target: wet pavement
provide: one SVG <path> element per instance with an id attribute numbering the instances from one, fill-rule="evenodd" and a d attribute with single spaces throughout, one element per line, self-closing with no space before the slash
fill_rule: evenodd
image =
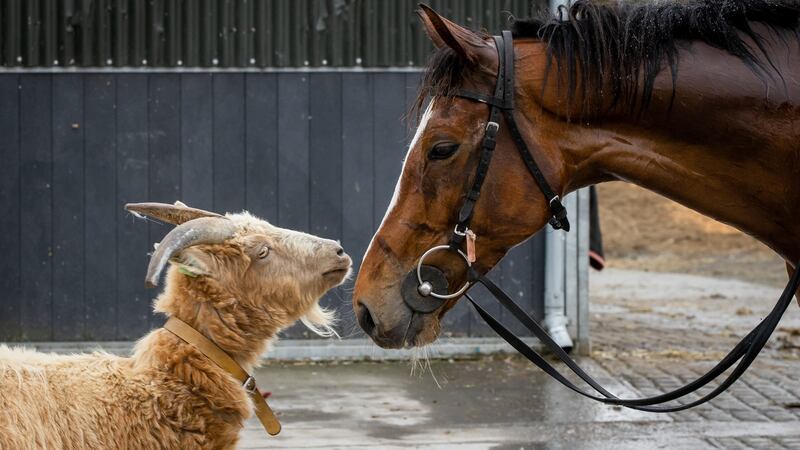
<path id="1" fill-rule="evenodd" d="M 274 393 L 269 403 L 279 412 L 284 428 L 279 437 L 269 439 L 253 420 L 243 432 L 239 448 L 371 448 L 550 449 L 607 449 L 800 448 L 800 382 L 795 374 L 800 366 L 800 312 L 792 306 L 766 351 L 738 383 L 711 403 L 685 412 L 656 415 L 601 405 L 577 396 L 519 358 L 505 355 L 469 360 L 438 360 L 411 375 L 411 362 L 313 363 L 271 363 L 258 371 L 259 384 Z M 610 270 L 592 278 L 592 356 L 581 358 L 581 364 L 612 391 L 626 397 L 652 395 L 682 385 L 709 368 L 770 309 L 781 290 L 774 287 L 693 276 Z"/>

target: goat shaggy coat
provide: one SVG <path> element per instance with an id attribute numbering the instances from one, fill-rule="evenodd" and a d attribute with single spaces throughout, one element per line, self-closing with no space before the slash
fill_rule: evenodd
<path id="1" fill-rule="evenodd" d="M 242 386 L 193 347 L 166 330 L 156 329 L 137 342 L 132 358 L 119 357 L 104 353 L 62 356 L 0 346 L 0 449 L 8 449 L 220 449 L 235 447 L 243 422 L 251 415 L 252 405 Z M 271 269 L 266 283 L 264 269 L 252 267 L 259 253 L 260 238 L 254 238 L 251 233 L 240 233 L 236 245 L 207 245 L 194 247 L 173 258 L 165 290 L 156 300 L 155 310 L 179 318 L 211 339 L 250 372 L 278 331 L 303 317 L 324 327 L 327 318 L 316 302 L 323 293 L 343 280 L 345 272 L 332 279 L 320 271 L 313 286 L 286 272 L 285 263 Z M 287 245 L 288 238 L 269 236 L 269 232 L 276 228 L 245 215 L 243 222 L 261 222 L 262 232 L 276 249 L 298 249 L 303 243 Z M 305 247 L 317 251 L 326 245 L 338 247 L 339 266 L 346 257 L 346 273 L 351 263 L 338 244 L 303 234 L 301 238 L 318 239 Z M 215 276 L 196 276 L 203 270 Z M 326 270 L 322 261 L 318 269 Z"/>

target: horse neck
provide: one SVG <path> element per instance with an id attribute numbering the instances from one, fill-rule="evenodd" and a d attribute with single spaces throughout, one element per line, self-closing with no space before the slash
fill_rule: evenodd
<path id="1" fill-rule="evenodd" d="M 565 192 L 602 181 L 621 180 L 639 185 L 756 237 L 792 263 L 800 257 L 800 225 L 795 225 L 800 211 L 800 186 L 795 177 L 800 170 L 800 129 L 792 125 L 800 118 L 800 84 L 788 78 L 761 79 L 734 57 L 703 44 L 697 44 L 681 53 L 675 97 L 672 101 L 672 80 L 668 71 L 657 77 L 650 107 L 643 116 L 621 113 L 589 122 L 556 112 L 566 107 L 556 93 L 555 77 L 544 78 L 544 48 L 542 44 L 528 43 L 519 46 L 520 62 L 528 67 L 518 72 L 524 85 L 525 113 L 539 129 L 543 149 L 565 169 L 562 175 Z M 797 73 L 800 69 L 797 58 L 774 57 L 782 74 Z M 794 56 L 800 53 L 793 40 L 788 51 Z M 547 89 L 541 89 L 546 78 L 548 82 Z"/>
<path id="2" fill-rule="evenodd" d="M 701 115 L 678 112 L 680 119 L 658 121 L 617 119 L 594 125 L 569 124 L 569 137 L 560 148 L 569 171 L 565 179 L 566 191 L 609 180 L 620 180 L 630 182 L 662 195 L 712 218 L 731 225 L 765 243 L 789 261 L 795 262 L 800 256 L 800 227 L 795 226 L 800 198 L 796 176 L 800 163 L 795 145 L 790 144 L 784 139 L 767 140 L 773 133 L 761 134 L 766 129 L 777 130 L 776 124 L 765 120 L 758 129 L 736 119 L 736 112 L 705 110 Z M 796 143 L 799 137 L 796 133 L 790 135 Z"/>

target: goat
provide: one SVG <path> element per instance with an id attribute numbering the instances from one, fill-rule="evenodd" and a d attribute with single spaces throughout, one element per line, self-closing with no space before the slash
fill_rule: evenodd
<path id="1" fill-rule="evenodd" d="M 62 356 L 0 346 L 0 449 L 85 449 L 136 448 L 207 449 L 234 448 L 240 431 L 254 406 L 244 386 L 193 346 L 162 327 L 152 331 L 136 343 L 132 357 L 119 357 L 104 353 Z M 151 203 L 127 205 L 128 211 L 176 224 L 152 253 L 145 283 L 154 287 L 168 264 L 165 287 L 153 304 L 156 311 L 183 321 L 213 342 L 249 373 L 278 332 L 300 319 L 315 332 L 331 335 L 333 314 L 318 305 L 319 297 L 349 276 L 352 262 L 337 242 L 274 226 L 247 213 L 222 215 L 192 208 L 178 202 L 174 205 Z"/>

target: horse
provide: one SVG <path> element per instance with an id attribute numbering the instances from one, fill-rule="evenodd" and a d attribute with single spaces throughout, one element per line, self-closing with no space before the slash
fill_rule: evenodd
<path id="1" fill-rule="evenodd" d="M 493 159 L 481 178 L 469 225 L 470 235 L 456 251 L 428 251 L 448 243 L 458 229 L 460 209 L 470 196 L 483 150 L 490 104 L 457 94 L 469 91 L 489 98 L 499 75 L 499 49 L 492 37 L 461 27 L 422 4 L 417 12 L 436 49 L 423 76 L 416 105 L 420 109 L 428 102 L 409 147 L 390 205 L 366 252 L 354 287 L 353 306 L 359 325 L 376 344 L 385 348 L 424 346 L 438 339 L 442 317 L 457 303 L 469 281 L 466 259 L 475 273 L 485 274 L 511 249 L 554 220 L 552 202 L 577 189 L 615 179 L 637 184 L 757 238 L 783 258 L 791 275 L 800 256 L 800 46 L 800 6 L 793 0 L 704 0 L 612 4 L 589 0 L 579 0 L 546 17 L 518 20 L 513 23 L 513 120 L 552 195 L 548 195 L 529 171 L 523 154 L 517 150 L 507 119 L 500 119 Z M 422 296 L 423 307 L 415 307 L 403 285 L 417 286 L 417 269 L 424 254 L 425 264 L 436 268 L 439 278 L 425 289 L 451 293 L 441 300 Z"/>

